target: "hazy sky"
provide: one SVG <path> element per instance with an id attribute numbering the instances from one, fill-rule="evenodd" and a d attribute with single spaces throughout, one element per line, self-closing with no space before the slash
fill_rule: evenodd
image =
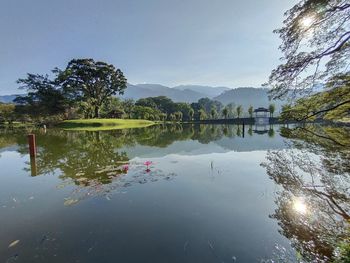
<path id="1" fill-rule="evenodd" d="M 267 80 L 270 71 L 276 65 L 281 55 L 277 48 L 280 42 L 277 35 L 273 34 L 272 30 L 281 26 L 284 12 L 294 4 L 296 0 L 112 0 L 0 0 L 0 94 L 18 93 L 16 79 L 24 77 L 27 72 L 36 73 L 47 73 L 56 66 L 64 68 L 70 59 L 87 57 L 112 63 L 124 72 L 130 83 L 156 83 L 172 86 L 183 84 L 198 84 L 235 87 L 240 86 L 258 86 Z"/>

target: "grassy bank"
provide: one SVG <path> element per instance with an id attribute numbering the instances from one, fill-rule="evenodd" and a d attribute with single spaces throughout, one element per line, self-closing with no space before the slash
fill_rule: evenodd
<path id="1" fill-rule="evenodd" d="M 154 124 L 154 122 L 146 120 L 132 119 L 78 119 L 76 120 L 67 120 L 60 123 L 57 127 L 69 130 L 87 130 L 91 131 L 108 130 L 118 129 L 137 128 L 146 127 Z"/>

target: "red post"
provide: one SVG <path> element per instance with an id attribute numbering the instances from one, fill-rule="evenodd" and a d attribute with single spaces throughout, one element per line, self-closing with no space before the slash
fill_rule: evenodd
<path id="1" fill-rule="evenodd" d="M 30 157 L 36 157 L 36 143 L 35 134 L 30 134 L 28 135 L 28 139 L 29 149 Z"/>

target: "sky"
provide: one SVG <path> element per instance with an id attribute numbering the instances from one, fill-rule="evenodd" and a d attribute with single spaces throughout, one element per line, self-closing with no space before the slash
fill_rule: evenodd
<path id="1" fill-rule="evenodd" d="M 277 65 L 282 54 L 278 49 L 280 42 L 278 35 L 273 34 L 273 30 L 282 26 L 283 13 L 294 5 L 296 0 L 113 0 L 0 0 L 0 95 L 22 93 L 18 90 L 17 79 L 25 77 L 28 72 L 32 73 L 49 74 L 54 67 L 64 68 L 72 58 L 91 58 L 113 64 L 122 70 L 130 83 L 134 84 L 145 83 L 156 83 L 172 87 L 178 85 L 188 84 L 235 87 L 244 86 L 259 86 L 267 80 L 270 72 Z"/>

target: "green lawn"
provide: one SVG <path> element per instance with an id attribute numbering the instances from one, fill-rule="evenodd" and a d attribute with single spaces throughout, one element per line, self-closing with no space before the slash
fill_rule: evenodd
<path id="1" fill-rule="evenodd" d="M 132 119 L 79 119 L 75 120 L 68 120 L 64 121 L 57 126 L 67 130 L 87 130 L 91 131 L 108 130 L 118 129 L 137 128 L 146 127 L 155 124 L 154 122 L 146 120 Z"/>

